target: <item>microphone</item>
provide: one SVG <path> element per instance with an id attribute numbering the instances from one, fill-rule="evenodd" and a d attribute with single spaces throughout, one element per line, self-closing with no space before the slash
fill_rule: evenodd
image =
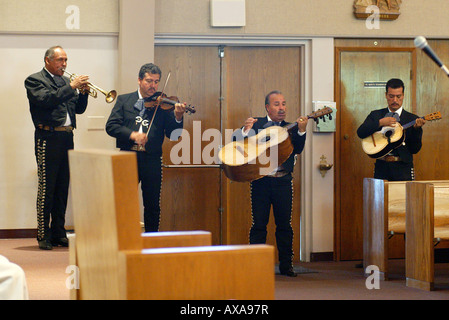
<path id="1" fill-rule="evenodd" d="M 448 77 L 449 77 L 449 69 L 443 64 L 439 58 L 428 44 L 426 38 L 422 36 L 419 36 L 415 38 L 414 43 L 415 47 L 422 49 L 441 69 L 445 72 Z"/>

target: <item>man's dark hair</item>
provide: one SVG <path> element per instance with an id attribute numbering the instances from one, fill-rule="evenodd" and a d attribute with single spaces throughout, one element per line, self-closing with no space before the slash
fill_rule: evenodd
<path id="1" fill-rule="evenodd" d="M 402 87 L 403 89 L 403 93 L 405 90 L 405 86 L 402 80 L 394 78 L 388 81 L 386 85 L 386 92 L 388 92 L 388 88 L 397 89 Z"/>
<path id="2" fill-rule="evenodd" d="M 268 105 L 269 103 L 270 96 L 274 94 L 282 94 L 282 92 L 278 90 L 273 90 L 275 91 L 272 91 L 266 95 L 265 100 L 265 105 Z"/>
<path id="3" fill-rule="evenodd" d="M 45 58 L 49 58 L 49 60 L 52 60 L 54 56 L 56 48 L 57 49 L 64 49 L 61 46 L 57 45 L 58 46 L 53 46 L 46 50 L 44 57 L 44 61 L 47 59 Z"/>
<path id="4" fill-rule="evenodd" d="M 151 74 L 159 74 L 160 78 L 161 76 L 161 71 L 159 67 L 152 63 L 147 63 L 140 68 L 139 75 L 139 79 L 143 79 L 144 78 L 146 73 Z"/>

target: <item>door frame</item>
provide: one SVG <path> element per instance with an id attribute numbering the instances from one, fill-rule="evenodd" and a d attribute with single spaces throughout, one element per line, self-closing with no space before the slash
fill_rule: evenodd
<path id="1" fill-rule="evenodd" d="M 412 73 L 411 76 L 411 108 L 412 108 L 411 112 L 415 113 L 416 109 L 417 79 L 417 57 L 416 48 L 410 47 L 335 47 L 335 91 L 334 96 L 338 106 L 341 106 L 341 97 L 340 93 L 341 87 L 341 81 L 340 77 L 341 71 L 340 56 L 342 52 L 411 52 Z M 335 135 L 335 179 L 335 205 L 334 212 L 335 216 L 334 221 L 334 251 L 335 255 L 334 258 L 336 261 L 340 261 L 341 255 L 341 197 L 340 187 L 342 179 L 341 178 L 341 142 L 338 135 Z M 336 124 L 336 132 L 341 132 L 341 117 L 338 117 Z"/>
<path id="2" fill-rule="evenodd" d="M 154 46 L 170 45 L 211 46 L 275 46 L 279 47 L 286 46 L 293 46 L 300 47 L 301 51 L 301 86 L 300 90 L 301 110 L 302 115 L 312 113 L 312 39 L 300 37 L 247 36 L 237 35 L 233 36 L 207 35 L 184 35 L 162 34 L 154 34 Z M 300 261 L 309 261 L 312 250 L 312 209 L 313 195 L 311 186 L 313 181 L 312 176 L 312 170 L 306 170 L 313 167 L 312 160 L 313 156 L 312 143 L 306 143 L 304 150 L 305 155 L 302 159 L 301 164 L 301 183 L 300 208 L 301 212 L 300 219 Z M 311 125 L 306 131 L 312 136 Z"/>

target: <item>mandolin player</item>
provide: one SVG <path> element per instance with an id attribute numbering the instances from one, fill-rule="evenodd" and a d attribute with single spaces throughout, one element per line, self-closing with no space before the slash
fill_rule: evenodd
<path id="1" fill-rule="evenodd" d="M 404 91 L 405 89 L 403 81 L 399 79 L 390 79 L 386 85 L 386 98 L 388 107 L 372 111 L 367 117 L 357 131 L 359 138 L 364 139 L 385 127 L 393 127 L 398 123 L 402 125 L 415 121 L 414 125 L 405 130 L 405 140 L 396 148 L 395 148 L 383 157 L 377 158 L 374 169 L 374 178 L 392 181 L 409 181 L 415 179 L 414 174 L 413 155 L 419 152 L 422 146 L 422 137 L 423 131 L 422 127 L 426 121 L 422 118 L 403 109 Z"/>

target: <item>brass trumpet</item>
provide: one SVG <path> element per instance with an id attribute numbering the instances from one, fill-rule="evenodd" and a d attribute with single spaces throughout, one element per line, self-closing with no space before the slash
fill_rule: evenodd
<path id="1" fill-rule="evenodd" d="M 87 85 L 91 90 L 89 91 L 89 95 L 93 97 L 93 98 L 97 98 L 97 91 L 98 91 L 105 95 L 107 97 L 105 99 L 107 103 L 112 103 L 115 99 L 117 95 L 117 93 L 114 89 L 108 92 L 89 82 Z M 71 81 L 78 76 L 75 74 L 70 73 L 65 70 L 63 71 L 68 74 L 70 77 L 70 81 Z"/>

